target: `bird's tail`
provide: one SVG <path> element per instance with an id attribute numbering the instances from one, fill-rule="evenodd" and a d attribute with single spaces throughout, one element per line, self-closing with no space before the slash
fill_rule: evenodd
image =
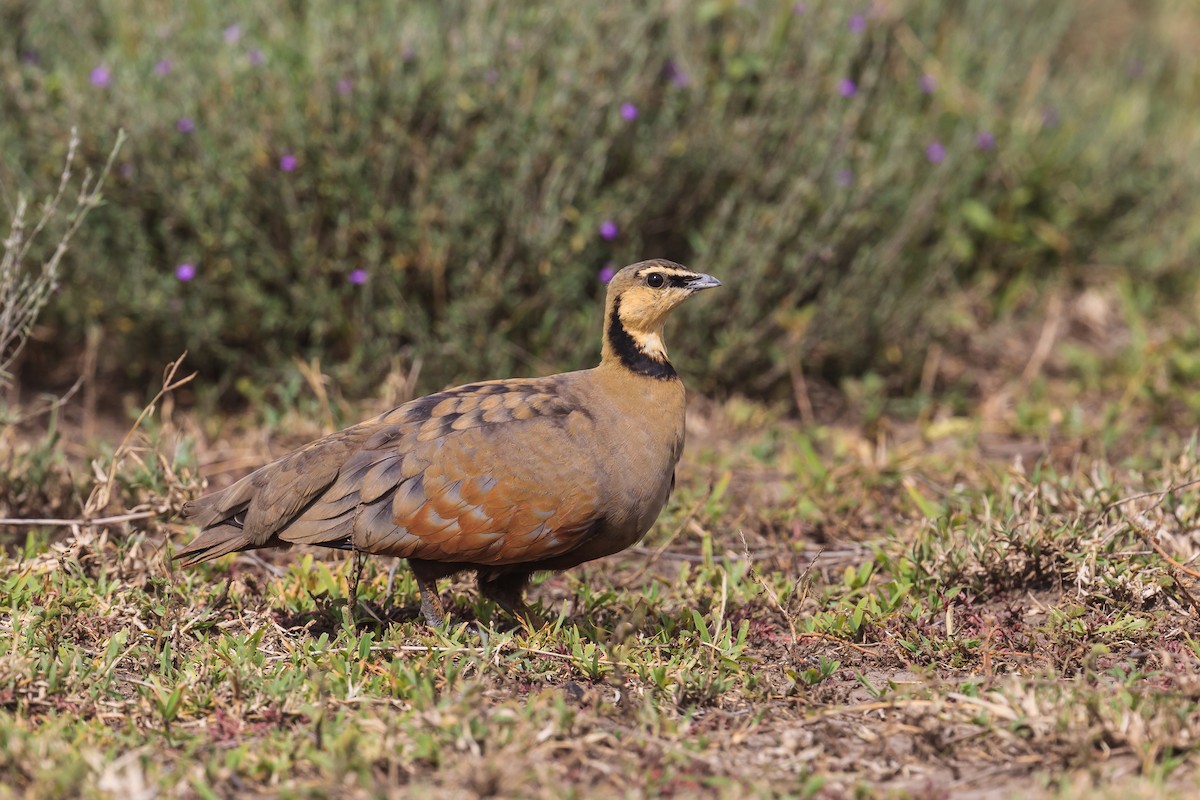
<path id="1" fill-rule="evenodd" d="M 174 554 L 174 559 L 179 560 L 182 566 L 187 567 L 234 552 L 248 550 L 271 545 L 255 545 L 241 526 L 229 522 L 212 527 L 202 531 L 186 547 Z"/>
<path id="2" fill-rule="evenodd" d="M 253 484 L 248 477 L 225 489 L 185 503 L 180 512 L 181 519 L 200 526 L 201 530 L 191 542 L 173 556 L 185 567 L 216 558 L 230 553 L 265 546 L 254 542 L 254 538 L 244 530 L 246 511 L 253 494 Z"/>

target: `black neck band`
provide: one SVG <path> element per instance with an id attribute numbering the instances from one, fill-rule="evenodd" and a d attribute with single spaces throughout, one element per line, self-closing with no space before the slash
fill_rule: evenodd
<path id="1" fill-rule="evenodd" d="M 621 323 L 619 311 L 620 298 L 614 300 L 606 332 L 611 348 L 625 367 L 637 374 L 659 379 L 669 379 L 676 378 L 677 374 L 670 362 L 664 358 L 657 358 L 643 351 Z"/>

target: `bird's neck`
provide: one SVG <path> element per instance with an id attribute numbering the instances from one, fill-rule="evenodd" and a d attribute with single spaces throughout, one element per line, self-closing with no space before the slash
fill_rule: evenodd
<path id="1" fill-rule="evenodd" d="M 661 321 L 652 327 L 632 326 L 622 320 L 620 310 L 620 299 L 616 298 L 607 306 L 602 351 L 602 365 L 621 367 L 638 375 L 659 379 L 673 379 L 678 376 L 668 358 Z"/>

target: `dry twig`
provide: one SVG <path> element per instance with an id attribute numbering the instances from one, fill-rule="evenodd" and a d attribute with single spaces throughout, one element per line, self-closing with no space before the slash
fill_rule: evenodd
<path id="1" fill-rule="evenodd" d="M 58 284 L 59 267 L 75 235 L 89 212 L 101 204 L 103 184 L 125 140 L 125 131 L 119 131 L 116 142 L 100 172 L 93 175 L 90 169 L 85 172 L 74 208 L 67 218 L 67 226 L 53 252 L 31 276 L 25 273 L 23 265 L 33 246 L 48 224 L 57 217 L 73 175 L 72 171 L 80 140 L 77 129 L 72 128 L 64 165 L 56 191 L 42 206 L 38 219 L 31 230 L 27 230 L 28 199 L 19 194 L 12 215 L 9 233 L 3 243 L 3 252 L 0 256 L 0 386 L 12 379 L 8 370 L 23 350 L 34 322 Z"/>

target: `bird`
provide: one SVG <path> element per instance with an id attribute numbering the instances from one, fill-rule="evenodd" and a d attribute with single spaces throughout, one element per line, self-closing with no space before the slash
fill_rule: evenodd
<path id="1" fill-rule="evenodd" d="M 313 441 L 265 465 L 226 488 L 185 503 L 180 516 L 201 528 L 197 536 L 174 555 L 184 568 L 238 551 L 303 544 L 405 558 L 418 585 L 422 617 L 435 628 L 449 620 L 437 589 L 438 579 L 474 570 L 478 592 L 515 618 L 532 619 L 523 595 L 533 573 L 568 569 L 618 552 L 636 543 L 650 529 L 675 487 L 675 470 L 684 446 L 685 389 L 668 356 L 662 329 L 672 310 L 699 291 L 722 285 L 718 279 L 669 260 L 651 259 L 621 268 L 610 280 L 606 292 L 600 363 L 593 368 L 533 378 L 514 378 L 470 383 L 414 399 L 378 416 Z"/>

